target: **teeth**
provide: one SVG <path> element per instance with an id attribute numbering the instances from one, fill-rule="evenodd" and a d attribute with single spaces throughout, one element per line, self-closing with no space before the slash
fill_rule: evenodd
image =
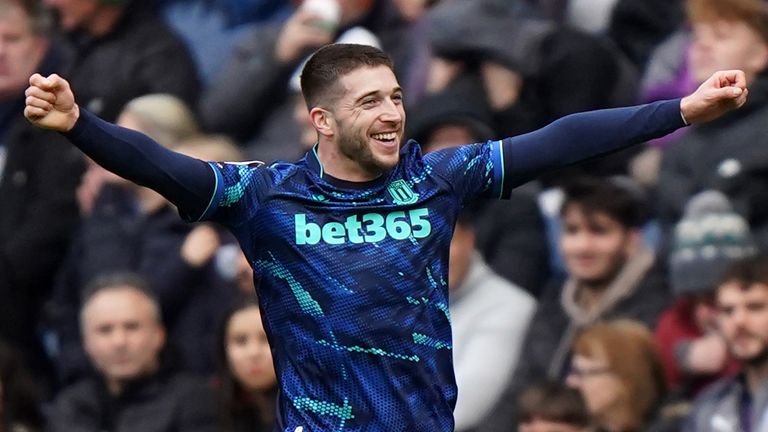
<path id="1" fill-rule="evenodd" d="M 380 140 L 391 140 L 395 139 L 397 135 L 394 131 L 390 133 L 374 134 L 371 136 L 375 139 Z"/>

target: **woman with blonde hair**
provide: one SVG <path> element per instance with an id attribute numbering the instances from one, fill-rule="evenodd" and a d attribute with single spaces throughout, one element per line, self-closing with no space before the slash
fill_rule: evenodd
<path id="1" fill-rule="evenodd" d="M 610 322 L 599 323 L 584 329 L 575 339 L 570 373 L 567 380 L 568 384 L 580 390 L 598 429 L 608 432 L 633 432 L 645 430 L 665 393 L 665 382 L 660 356 L 651 333 L 643 324 L 628 320 L 619 320 Z"/>

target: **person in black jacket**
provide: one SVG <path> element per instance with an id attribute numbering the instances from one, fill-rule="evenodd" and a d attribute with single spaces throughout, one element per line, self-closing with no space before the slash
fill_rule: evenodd
<path id="1" fill-rule="evenodd" d="M 642 222 L 643 202 L 621 182 L 598 179 L 582 178 L 574 181 L 565 190 L 565 199 L 561 208 L 562 231 L 560 235 L 560 249 L 568 273 L 566 279 L 554 278 L 544 289 L 523 345 L 521 358 L 506 393 L 479 431 L 494 431 L 509 430 L 516 422 L 514 403 L 520 391 L 528 385 L 546 379 L 562 379 L 566 376 L 573 340 L 580 329 L 603 320 L 625 318 L 637 320 L 653 328 L 662 310 L 672 301 L 665 275 L 658 264 L 654 252 L 644 244 L 639 228 Z"/>
<path id="2" fill-rule="evenodd" d="M 60 134 L 38 129 L 29 124 L 20 112 L 24 104 L 24 90 L 28 84 L 28 74 L 37 70 L 52 71 L 56 64 L 57 52 L 48 35 L 50 18 L 37 2 L 17 0 L 0 2 L 0 131 L 0 259 L 0 337 L 22 353 L 24 362 L 37 376 L 45 377 L 50 369 L 39 337 L 37 324 L 41 306 L 48 294 L 53 276 L 65 252 L 71 234 L 78 220 L 75 192 L 83 166 L 81 152 L 72 150 Z"/>
<path id="3" fill-rule="evenodd" d="M 84 292 L 84 303 L 81 309 L 81 329 L 86 350 L 95 374 L 63 390 L 56 399 L 50 417 L 49 428 L 50 432 L 84 432 L 88 431 L 143 432 L 205 432 L 215 430 L 215 410 L 212 390 L 202 380 L 176 372 L 161 354 L 166 342 L 166 333 L 162 324 L 159 304 L 144 281 L 135 274 L 107 274 L 94 281 Z"/>
<path id="4" fill-rule="evenodd" d="M 7 345 L 4 341 L 0 340 L 0 431 L 7 432 L 36 432 L 42 430 L 44 419 L 40 407 L 40 399 L 39 388 L 34 382 L 28 371 L 24 366 L 18 352 Z"/>
<path id="5" fill-rule="evenodd" d="M 105 118 L 114 121 L 127 102 L 139 96 L 155 93 L 168 93 L 180 98 L 192 108 L 196 105 L 201 86 L 195 64 L 184 42 L 165 24 L 156 9 L 154 2 L 135 0 L 87 0 L 83 1 L 55 0 L 44 0 L 58 15 L 59 28 L 64 34 L 68 56 L 66 66 L 58 71 L 69 79 L 73 88 L 77 91 L 83 106 Z"/>

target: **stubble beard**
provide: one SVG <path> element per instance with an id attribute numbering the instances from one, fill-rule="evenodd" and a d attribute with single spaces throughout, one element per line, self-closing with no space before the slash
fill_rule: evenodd
<path id="1" fill-rule="evenodd" d="M 762 345 L 761 349 L 755 354 L 746 356 L 741 356 L 736 354 L 733 348 L 730 349 L 731 353 L 740 361 L 749 367 L 760 367 L 768 363 L 768 339 L 763 337 L 753 335 L 751 336 L 760 341 Z"/>
<path id="2" fill-rule="evenodd" d="M 339 149 L 342 154 L 351 160 L 359 164 L 364 171 L 377 175 L 387 171 L 395 166 L 383 162 L 376 159 L 371 150 L 366 136 L 353 132 L 344 132 L 339 135 Z"/>

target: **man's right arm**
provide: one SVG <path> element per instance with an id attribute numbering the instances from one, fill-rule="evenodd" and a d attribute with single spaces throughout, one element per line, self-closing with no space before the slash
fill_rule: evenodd
<path id="1" fill-rule="evenodd" d="M 25 116 L 36 126 L 61 132 L 87 155 L 106 169 L 138 184 L 154 189 L 176 205 L 186 220 L 196 220 L 206 209 L 215 189 L 216 177 L 211 167 L 205 162 L 168 150 L 143 134 L 111 124 L 80 108 L 74 103 L 74 96 L 67 81 L 56 75 L 45 77 L 35 73 L 30 79 L 30 86 L 27 90 Z"/>
<path id="2" fill-rule="evenodd" d="M 205 162 L 167 149 L 141 133 L 106 122 L 88 111 L 80 110 L 80 117 L 72 130 L 63 134 L 87 155 L 104 168 L 124 178 L 157 191 L 178 207 L 184 218 L 188 220 L 197 220 L 203 213 L 213 195 L 215 184 L 215 175 L 211 167 Z"/>

